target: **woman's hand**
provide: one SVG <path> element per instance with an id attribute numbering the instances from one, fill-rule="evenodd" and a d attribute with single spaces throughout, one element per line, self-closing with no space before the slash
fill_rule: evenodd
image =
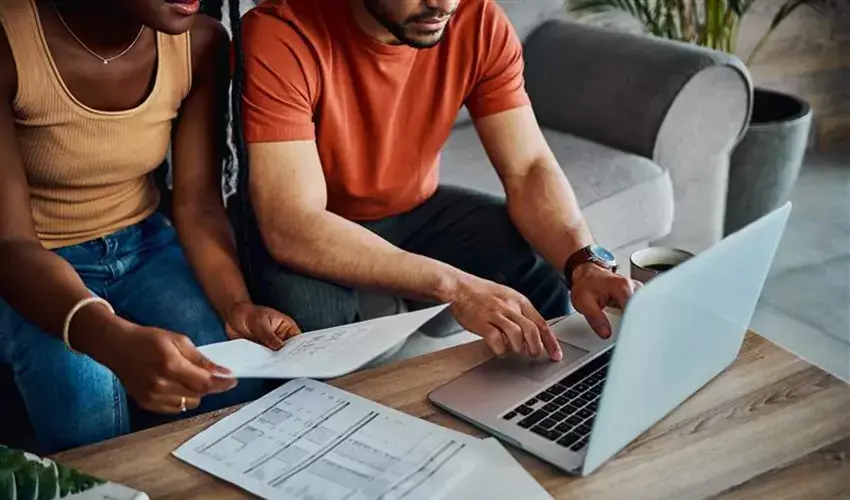
<path id="1" fill-rule="evenodd" d="M 226 330 L 230 339 L 243 338 L 256 342 L 273 350 L 277 350 L 283 347 L 285 340 L 302 332 L 292 318 L 280 312 L 270 308 L 259 306 L 249 302 L 240 302 L 231 308 L 226 320 Z"/>
<path id="2" fill-rule="evenodd" d="M 228 370 L 215 364 L 201 354 L 188 337 L 165 330 L 134 325 L 123 335 L 114 337 L 119 344 L 112 343 L 104 362 L 117 376 L 128 394 L 136 400 L 142 409 L 159 413 L 176 413 L 197 407 L 202 397 L 232 389 L 237 383 Z"/>

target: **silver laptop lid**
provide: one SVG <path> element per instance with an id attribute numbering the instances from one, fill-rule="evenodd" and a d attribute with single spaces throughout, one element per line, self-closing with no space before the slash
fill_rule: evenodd
<path id="1" fill-rule="evenodd" d="M 624 312 L 607 379 L 586 453 L 583 474 L 589 474 L 670 412 L 728 366 L 737 357 L 790 212 L 790 203 L 729 236 L 696 257 L 653 280 L 635 295 Z"/>

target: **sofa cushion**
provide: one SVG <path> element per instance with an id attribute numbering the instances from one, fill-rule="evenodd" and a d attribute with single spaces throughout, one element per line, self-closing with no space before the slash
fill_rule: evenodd
<path id="1" fill-rule="evenodd" d="M 609 248 L 614 249 L 660 237 L 668 232 L 672 223 L 673 201 L 672 186 L 668 173 L 652 161 L 642 157 L 626 153 L 564 133 L 549 129 L 543 129 L 546 139 L 570 181 L 580 205 L 598 241 Z M 455 127 L 443 151 L 441 162 L 441 183 L 468 187 L 503 196 L 504 191 L 473 126 Z"/>

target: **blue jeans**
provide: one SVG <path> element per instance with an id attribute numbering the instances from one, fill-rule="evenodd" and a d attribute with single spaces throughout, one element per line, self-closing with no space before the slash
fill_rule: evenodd
<path id="1" fill-rule="evenodd" d="M 129 431 L 254 399 L 262 394 L 262 380 L 242 380 L 232 391 L 204 398 L 199 408 L 176 417 L 166 417 L 142 411 L 127 397 L 121 383 L 110 370 L 89 357 L 72 353 L 61 340 L 40 330 L 19 315 L 4 301 L 0 300 L 0 360 L 10 365 L 43 452 L 50 453 L 115 437 Z M 93 293 L 108 300 L 119 315 L 138 324 L 166 329 L 186 335 L 198 346 L 227 340 L 223 324 L 205 297 L 185 259 L 173 228 L 163 215 L 155 214 L 139 224 L 120 230 L 105 237 L 54 251 L 73 266 Z"/>

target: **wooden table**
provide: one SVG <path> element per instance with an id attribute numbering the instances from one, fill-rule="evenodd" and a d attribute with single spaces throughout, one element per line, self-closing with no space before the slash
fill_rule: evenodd
<path id="1" fill-rule="evenodd" d="M 735 364 L 589 478 L 571 478 L 519 450 L 509 448 L 523 465 L 556 499 L 676 499 L 701 498 L 745 499 L 823 499 L 850 498 L 850 386 L 750 332 Z M 142 489 L 154 499 L 228 499 L 249 497 L 244 492 L 173 458 L 170 452 L 233 408 L 63 453 L 55 458 L 82 471 Z M 478 431 L 432 406 L 425 398 L 430 391 L 492 356 L 482 342 L 476 342 L 339 379 L 333 385 L 441 425 L 481 436 Z"/>

